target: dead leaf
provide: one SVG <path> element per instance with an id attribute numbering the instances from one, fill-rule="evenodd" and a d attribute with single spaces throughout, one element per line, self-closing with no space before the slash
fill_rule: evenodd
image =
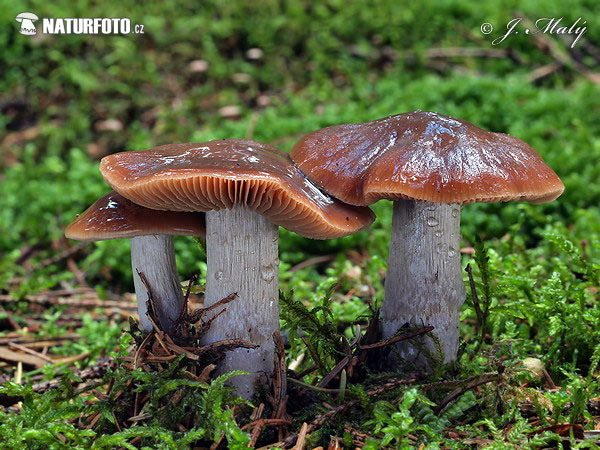
<path id="1" fill-rule="evenodd" d="M 21 362 L 28 365 L 33 366 L 36 368 L 40 368 L 47 364 L 47 361 L 39 357 L 34 355 L 15 352 L 4 347 L 0 347 L 0 359 L 1 359 L 13 362 Z"/>
<path id="2" fill-rule="evenodd" d="M 531 437 L 535 435 L 540 434 L 546 431 L 550 431 L 557 434 L 562 437 L 570 436 L 571 429 L 575 438 L 580 439 L 584 439 L 584 431 L 582 426 L 578 424 L 557 424 L 552 426 L 539 429 L 534 431 L 527 436 Z"/>

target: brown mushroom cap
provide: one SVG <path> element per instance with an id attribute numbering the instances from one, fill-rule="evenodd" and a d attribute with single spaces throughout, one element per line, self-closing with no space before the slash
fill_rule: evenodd
<path id="1" fill-rule="evenodd" d="M 531 146 L 517 138 L 504 134 L 485 131 L 466 121 L 431 112 L 416 111 L 364 123 L 334 126 L 315 131 L 303 137 L 291 150 L 291 157 L 306 176 L 318 186 L 333 196 L 353 205 L 368 205 L 380 199 L 394 200 L 404 198 L 442 203 L 466 204 L 475 202 L 522 201 L 541 203 L 555 200 L 564 190 L 564 184 Z"/>
<path id="2" fill-rule="evenodd" d="M 207 142 L 167 145 L 144 151 L 126 152 L 111 155 L 102 159 L 100 169 L 107 182 L 118 192 L 136 203 L 154 209 L 180 211 L 204 211 L 226 209 L 242 204 L 271 219 L 273 223 L 306 237 L 324 239 L 348 235 L 368 227 L 374 219 L 373 213 L 367 208 L 348 205 L 323 193 L 298 170 L 287 154 L 267 145 L 249 140 L 228 139 Z"/>
<path id="3" fill-rule="evenodd" d="M 169 235 L 205 236 L 206 231 L 205 226 L 204 213 L 162 211 L 152 210 L 136 204 L 113 191 L 102 197 L 74 220 L 66 229 L 65 234 L 67 238 L 88 241 L 93 241 L 123 238 L 131 238 L 136 236 L 160 234 Z"/>

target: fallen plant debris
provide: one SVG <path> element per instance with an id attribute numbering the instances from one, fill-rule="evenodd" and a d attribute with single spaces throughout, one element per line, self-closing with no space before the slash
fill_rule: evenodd
<path id="1" fill-rule="evenodd" d="M 0 304 L 13 304 L 20 301 L 45 306 L 68 306 L 78 308 L 119 308 L 130 312 L 136 309 L 138 305 L 133 301 L 120 301 L 101 299 L 98 295 L 97 291 L 89 288 L 79 288 L 75 289 L 49 291 L 37 294 L 32 294 L 22 298 L 17 298 L 11 295 L 0 295 Z"/>
<path id="2" fill-rule="evenodd" d="M 431 326 L 402 333 L 391 339 L 377 340 L 377 310 L 362 330 L 357 325 L 352 342 L 338 333 L 333 340 L 343 351 L 334 352 L 338 362 L 321 376 L 313 376 L 318 367 L 307 361 L 310 370 L 295 373 L 286 368 L 286 346 L 280 333 L 274 333 L 276 352 L 275 371 L 267 403 L 261 403 L 253 409 L 230 394 L 222 376 L 211 382 L 212 374 L 227 350 L 252 347 L 251 343 L 234 339 L 201 346 L 197 342 L 211 321 L 202 321 L 207 309 L 182 310 L 176 334 L 171 336 L 156 327 L 151 299 L 148 310 L 156 329 L 144 335 L 132 321 L 131 331 L 125 334 L 135 345 L 117 356 L 101 359 L 91 366 L 31 385 L 29 393 L 11 383 L 8 377 L 3 378 L 5 390 L 17 395 L 2 394 L 0 401 L 7 414 L 20 415 L 35 396 L 53 393 L 63 400 L 79 398 L 82 403 L 82 412 L 66 422 L 76 430 L 95 433 L 112 429 L 113 436 L 119 436 L 121 445 L 145 446 L 152 438 L 146 433 L 158 425 L 171 431 L 174 442 L 184 442 L 217 449 L 235 446 L 237 441 L 251 447 L 276 448 L 310 448 L 313 437 L 337 429 L 340 435 L 329 440 L 329 448 L 339 448 L 343 445 L 370 448 L 380 434 L 357 426 L 353 419 L 359 410 L 372 408 L 371 403 L 392 393 L 400 399 L 409 387 L 425 393 L 434 392 L 444 393 L 432 411 L 444 418 L 458 404 L 458 411 L 472 407 L 472 399 L 465 403 L 464 395 L 490 383 L 498 386 L 493 391 L 508 383 L 509 372 L 489 372 L 462 379 L 429 382 L 428 374 L 418 372 L 402 377 L 369 380 L 368 373 L 380 350 L 403 339 L 413 338 L 431 331 Z M 77 339 L 77 334 L 51 340 L 38 340 L 32 337 L 3 337 L 1 341 L 25 358 L 42 346 L 56 345 Z M 534 441 L 552 435 L 566 440 L 571 432 L 578 441 L 594 436 L 582 434 L 583 428 L 577 424 L 557 424 L 535 428 L 522 438 Z M 490 443 L 492 439 L 446 428 L 445 434 L 468 445 Z M 208 417 L 192 405 L 209 405 L 208 391 L 225 403 L 212 403 L 225 415 Z M 305 415 L 299 423 L 296 414 L 290 414 L 287 407 L 299 405 L 314 411 L 311 418 Z M 318 321 L 304 333 L 302 342 L 311 345 L 314 339 L 310 332 L 324 331 Z M 407 435 L 408 442 L 417 445 L 420 433 L 416 430 Z M 233 294 L 210 308 L 223 307 L 236 299 Z M 230 428 L 220 428 L 215 424 L 220 420 Z M 364 392 L 355 391 L 361 384 Z"/>

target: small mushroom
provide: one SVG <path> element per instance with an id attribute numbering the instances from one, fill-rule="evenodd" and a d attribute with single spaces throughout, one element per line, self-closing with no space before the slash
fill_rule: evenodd
<path id="1" fill-rule="evenodd" d="M 154 209 L 185 211 L 207 211 L 207 265 L 205 306 L 209 306 L 234 293 L 239 297 L 227 305 L 227 311 L 213 323 L 205 337 L 205 344 L 224 339 L 241 338 L 259 345 L 258 350 L 238 349 L 227 353 L 221 372 L 240 369 L 252 372 L 251 376 L 234 378 L 231 383 L 238 388 L 238 394 L 248 399 L 253 395 L 255 382 L 260 378 L 264 380 L 272 373 L 274 356 L 273 332 L 279 329 L 278 288 L 278 225 L 309 238 L 324 239 L 349 235 L 371 225 L 375 215 L 367 208 L 347 205 L 324 194 L 303 176 L 286 154 L 270 146 L 253 141 L 231 139 L 199 143 L 168 145 L 144 151 L 119 153 L 105 157 L 101 163 L 101 172 L 113 189 L 135 202 Z"/>
<path id="2" fill-rule="evenodd" d="M 460 205 L 476 202 L 525 201 L 540 203 L 555 200 L 564 190 L 562 182 L 531 146 L 512 136 L 483 130 L 468 122 L 431 112 L 416 111 L 364 123 L 334 126 L 315 131 L 302 138 L 291 151 L 291 157 L 306 176 L 324 191 L 345 202 L 356 205 L 369 205 L 381 199 L 394 200 L 392 233 L 385 284 L 385 299 L 382 309 L 382 334 L 388 338 L 406 323 L 414 326 L 432 325 L 443 347 L 444 361 L 448 363 L 456 359 L 459 334 L 458 311 L 465 297 L 460 260 Z M 419 352 L 409 343 L 402 343 L 398 345 L 401 357 L 414 358 Z"/>
<path id="3" fill-rule="evenodd" d="M 36 28 L 33 22 L 38 21 L 38 16 L 33 13 L 28 12 L 19 13 L 15 18 L 16 21 L 21 23 L 20 33 L 24 35 L 36 35 Z"/>
<path id="4" fill-rule="evenodd" d="M 131 238 L 131 257 L 135 289 L 141 326 L 146 331 L 152 330 L 152 325 L 147 316 L 147 302 L 151 294 L 161 329 L 169 333 L 173 332 L 177 321 L 182 311 L 184 301 L 181 286 L 177 274 L 173 244 L 173 235 L 205 236 L 204 215 L 200 213 L 161 211 L 149 209 L 134 203 L 115 192 L 111 192 L 98 200 L 68 226 L 65 232 L 66 238 L 88 241 L 95 241 L 122 238 Z M 147 286 L 141 278 L 140 274 L 144 275 Z"/>

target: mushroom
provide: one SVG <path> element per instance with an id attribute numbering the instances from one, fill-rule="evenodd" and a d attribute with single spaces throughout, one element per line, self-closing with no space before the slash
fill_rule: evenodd
<path id="1" fill-rule="evenodd" d="M 315 131 L 302 138 L 291 151 L 291 157 L 306 176 L 324 191 L 345 202 L 356 205 L 369 205 L 381 199 L 394 200 L 392 231 L 382 313 L 382 334 L 389 338 L 407 323 L 413 326 L 431 325 L 443 348 L 444 363 L 456 360 L 459 335 L 458 311 L 465 298 L 459 253 L 460 235 L 460 205 L 476 202 L 523 201 L 541 203 L 555 200 L 564 190 L 563 184 L 532 147 L 515 137 L 483 130 L 468 122 L 431 112 L 416 111 L 364 123 L 334 126 Z M 401 357 L 414 360 L 420 354 L 410 342 L 397 345 Z M 428 341 L 429 350 L 435 350 L 434 342 Z M 427 364 L 421 356 L 421 365 Z"/>
<path id="2" fill-rule="evenodd" d="M 38 16 L 32 13 L 28 12 L 19 13 L 15 18 L 16 21 L 21 23 L 20 33 L 24 35 L 36 35 L 36 28 L 33 22 L 38 21 Z"/>
<path id="3" fill-rule="evenodd" d="M 239 395 L 249 399 L 255 392 L 255 383 L 263 374 L 269 377 L 273 369 L 274 351 L 273 332 L 279 329 L 278 290 L 278 225 L 308 238 L 325 239 L 349 235 L 371 225 L 375 215 L 367 208 L 347 205 L 324 194 L 305 178 L 285 153 L 267 145 L 249 140 L 230 139 L 198 143 L 167 145 L 144 151 L 118 153 L 103 158 L 100 171 L 113 189 L 135 202 L 154 209 L 185 211 L 206 211 L 207 233 L 206 239 L 207 263 L 205 306 L 209 306 L 234 293 L 239 297 L 227 305 L 227 311 L 213 323 L 205 337 L 205 343 L 232 338 L 246 339 L 260 346 L 256 349 L 238 349 L 228 353 L 220 371 L 249 370 L 251 375 L 232 379 Z"/>
<path id="4" fill-rule="evenodd" d="M 173 244 L 173 235 L 184 235 L 200 237 L 205 235 L 204 215 L 200 213 L 161 211 L 149 209 L 134 203 L 115 192 L 111 192 L 98 200 L 68 226 L 65 232 L 66 238 L 88 241 L 95 241 L 122 238 L 131 238 L 131 256 L 135 290 L 138 303 L 138 309 L 141 325 L 144 330 L 149 331 L 154 327 L 147 316 L 147 302 L 151 295 L 161 329 L 169 333 L 173 332 L 184 305 L 183 295 L 176 268 Z M 140 274 L 144 276 L 146 280 L 141 279 Z"/>

